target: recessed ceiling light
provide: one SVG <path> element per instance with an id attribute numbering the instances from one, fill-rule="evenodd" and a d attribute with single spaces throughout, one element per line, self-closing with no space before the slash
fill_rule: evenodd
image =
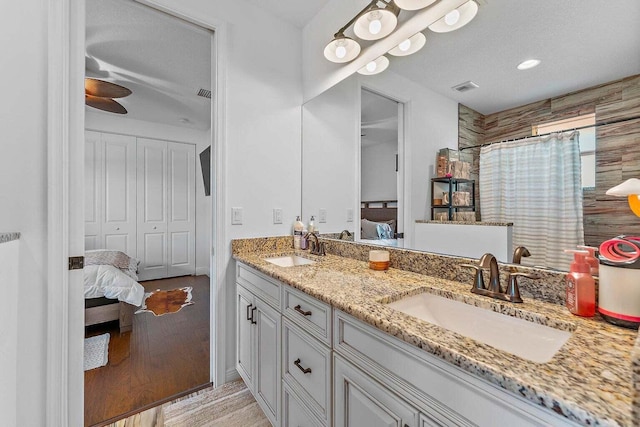
<path id="1" fill-rule="evenodd" d="M 517 69 L 522 70 L 530 69 L 531 68 L 535 67 L 540 64 L 541 61 L 537 59 L 531 59 L 521 62 L 517 67 Z"/>

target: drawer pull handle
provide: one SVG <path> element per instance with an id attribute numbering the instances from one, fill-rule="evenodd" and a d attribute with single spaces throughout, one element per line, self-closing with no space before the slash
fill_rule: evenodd
<path id="1" fill-rule="evenodd" d="M 257 307 L 253 307 L 251 310 L 251 319 L 250 319 L 252 324 L 256 324 L 257 322 L 256 320 L 255 322 L 254 314 L 257 309 Z"/>
<path id="2" fill-rule="evenodd" d="M 296 305 L 294 308 L 294 310 L 305 316 L 309 316 L 313 314 L 312 313 L 311 311 L 305 311 L 301 309 L 301 305 Z"/>
<path id="3" fill-rule="evenodd" d="M 294 361 L 294 363 L 304 374 L 308 374 L 312 372 L 311 368 L 303 368 L 300 363 L 300 358 L 298 358 L 298 359 Z"/>
<path id="4" fill-rule="evenodd" d="M 253 305 L 254 304 L 249 304 L 246 308 L 246 320 L 251 320 L 250 310 Z"/>

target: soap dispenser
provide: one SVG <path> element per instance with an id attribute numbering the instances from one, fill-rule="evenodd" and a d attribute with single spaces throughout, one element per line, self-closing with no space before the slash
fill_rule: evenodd
<path id="1" fill-rule="evenodd" d="M 594 247 L 588 246 L 580 245 L 576 247 L 581 250 L 585 250 L 590 253 L 586 256 L 586 261 L 590 267 L 590 271 L 592 276 L 599 276 L 599 262 L 596 252 L 599 249 Z"/>
<path id="2" fill-rule="evenodd" d="M 311 216 L 309 223 L 307 228 L 309 233 L 314 233 L 314 235 L 317 231 L 316 227 L 315 226 L 315 220 L 314 216 Z"/>
<path id="3" fill-rule="evenodd" d="M 297 216 L 293 226 L 294 234 L 294 249 L 301 249 L 301 240 L 302 240 L 304 224 L 301 221 L 300 216 Z"/>
<path id="4" fill-rule="evenodd" d="M 579 250 L 565 250 L 564 253 L 574 253 L 574 260 L 570 266 L 570 270 L 565 279 L 566 289 L 566 306 L 572 314 L 584 317 L 593 317 L 595 314 L 595 281 L 591 274 L 591 269 L 589 265 L 586 261 L 586 257 L 589 255 L 589 251 Z"/>

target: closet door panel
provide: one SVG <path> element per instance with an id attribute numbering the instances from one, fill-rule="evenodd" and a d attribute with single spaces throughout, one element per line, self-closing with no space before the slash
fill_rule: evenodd
<path id="1" fill-rule="evenodd" d="M 90 250 L 103 248 L 101 210 L 102 186 L 102 147 L 101 134 L 93 131 L 85 131 L 85 178 L 84 195 L 85 203 L 84 207 L 85 221 L 85 250 Z"/>
<path id="2" fill-rule="evenodd" d="M 138 205 L 138 258 L 141 262 L 139 267 L 138 274 L 140 280 L 149 280 L 167 277 L 167 266 L 168 262 L 167 241 L 167 142 L 138 138 L 137 147 L 138 158 L 137 167 Z"/>
<path id="3" fill-rule="evenodd" d="M 101 210 L 102 214 L 102 231 L 104 248 L 123 251 L 132 257 L 136 255 L 136 146 L 135 137 L 102 133 L 102 165 L 103 189 Z"/>
<path id="4" fill-rule="evenodd" d="M 168 247 L 169 255 L 168 276 L 175 276 L 195 274 L 195 145 L 187 144 L 168 142 L 167 146 L 168 164 L 168 213 L 169 219 L 168 223 L 169 243 Z"/>

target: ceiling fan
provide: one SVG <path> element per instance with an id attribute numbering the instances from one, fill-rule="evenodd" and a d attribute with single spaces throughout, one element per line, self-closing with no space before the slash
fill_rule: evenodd
<path id="1" fill-rule="evenodd" d="M 112 83 L 91 78 L 85 78 L 85 105 L 105 111 L 120 114 L 127 114 L 126 108 L 112 98 L 122 98 L 130 95 L 133 91 L 125 87 Z"/>

